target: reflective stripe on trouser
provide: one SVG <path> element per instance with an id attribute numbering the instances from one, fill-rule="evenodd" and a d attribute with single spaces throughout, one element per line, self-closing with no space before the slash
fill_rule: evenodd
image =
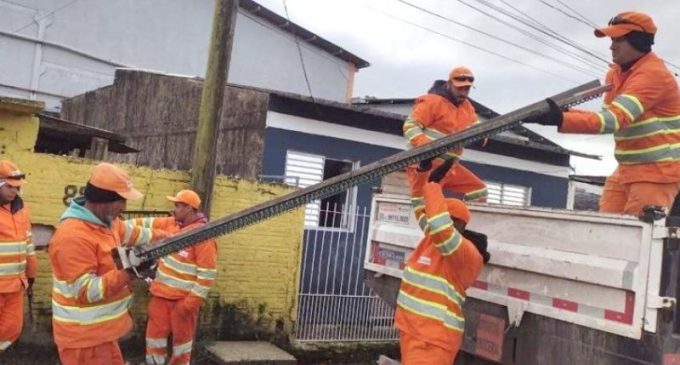
<path id="1" fill-rule="evenodd" d="M 146 363 L 149 365 L 164 365 L 168 356 L 166 352 L 168 337 L 158 338 L 146 337 Z"/>
<path id="2" fill-rule="evenodd" d="M 172 341 L 176 343 L 173 347 L 173 354 L 169 365 L 189 365 L 190 363 L 191 352 L 193 344 L 193 341 L 186 342 L 180 344 L 175 341 Z"/>
<path id="3" fill-rule="evenodd" d="M 472 172 L 459 163 L 455 163 L 440 182 L 443 189 L 451 193 L 462 194 L 462 199 L 468 201 L 485 202 L 488 194 L 486 184 Z M 416 174 L 416 168 L 410 166 L 406 170 L 406 174 Z M 433 169 L 439 166 L 438 159 L 433 160 Z M 422 228 L 423 222 L 419 222 Z"/>
<path id="4" fill-rule="evenodd" d="M 157 347 L 162 339 L 167 338 L 172 334 L 173 342 L 173 353 L 169 364 L 190 364 L 191 352 L 198 314 L 198 310 L 194 313 L 183 313 L 179 305 L 183 300 L 169 300 L 155 296 L 152 296 L 148 306 L 148 321 L 146 333 L 146 339 L 153 339 L 153 343 L 147 340 L 146 350 L 147 360 L 150 364 L 155 364 L 149 361 L 150 357 L 158 356 L 166 357 L 166 346 L 161 347 Z"/>
<path id="5" fill-rule="evenodd" d="M 400 339 L 401 365 L 452 365 L 456 357 L 457 351 L 453 352 L 429 343 L 400 331 Z"/>
<path id="6" fill-rule="evenodd" d="M 486 184 L 478 177 L 464 166 L 459 163 L 453 165 L 449 171 L 440 182 L 442 189 L 455 193 L 463 194 L 463 200 L 470 201 L 485 202 L 488 194 Z"/>
<path id="7" fill-rule="evenodd" d="M 3 351 L 8 348 L 11 344 L 17 340 L 21 333 L 23 325 L 23 320 L 24 290 L 10 293 L 0 293 L 0 350 Z"/>

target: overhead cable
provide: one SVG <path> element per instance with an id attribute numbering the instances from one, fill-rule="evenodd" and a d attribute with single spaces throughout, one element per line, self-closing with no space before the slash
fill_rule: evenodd
<path id="1" fill-rule="evenodd" d="M 509 41 L 505 39 L 463 23 L 416 5 L 404 0 L 395 0 L 401 3 L 416 9 L 420 11 L 444 20 L 446 21 L 463 27 L 496 40 L 510 45 L 535 55 L 545 58 L 569 68 L 576 70 L 592 77 L 598 77 L 598 75 L 587 69 L 548 55 L 543 54 L 532 49 L 514 42 Z"/>
<path id="2" fill-rule="evenodd" d="M 482 14 L 487 16 L 506 26 L 516 30 L 528 37 L 554 50 L 572 58 L 577 59 L 590 67 L 592 67 L 602 72 L 606 72 L 607 68 L 600 63 L 590 58 L 586 58 L 586 57 L 555 44 L 549 42 L 541 36 L 537 35 L 508 22 L 477 7 L 471 4 L 463 3 L 465 5 Z"/>
<path id="3" fill-rule="evenodd" d="M 385 12 L 370 5 L 366 6 L 374 11 L 392 19 L 412 26 L 447 39 L 457 42 L 486 53 L 493 55 L 511 62 L 531 68 L 535 70 L 575 84 L 579 83 L 578 81 L 564 77 L 564 76 L 526 63 L 480 46 L 454 37 L 410 21 Z"/>
<path id="4" fill-rule="evenodd" d="M 583 46 L 551 30 L 549 31 L 542 29 L 511 13 L 499 7 L 484 0 L 476 0 L 476 1 L 509 17 L 545 35 L 587 54 L 607 64 L 610 62 L 601 56 L 587 49 Z M 461 3 L 469 7 L 473 7 L 471 5 L 462 0 L 457 0 Z M 548 28 L 545 24 L 543 27 Z"/>

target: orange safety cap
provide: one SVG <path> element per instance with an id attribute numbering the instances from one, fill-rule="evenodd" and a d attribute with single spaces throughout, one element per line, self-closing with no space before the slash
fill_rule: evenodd
<path id="1" fill-rule="evenodd" d="M 656 34 L 657 29 L 651 17 L 641 12 L 631 12 L 623 12 L 610 19 L 607 27 L 599 28 L 594 31 L 595 36 L 600 38 L 608 36 L 614 38 L 621 37 L 632 31 L 638 31 L 651 34 Z"/>
<path id="2" fill-rule="evenodd" d="M 17 165 L 12 162 L 8 160 L 0 160 L 0 179 L 2 179 L 4 183 L 14 187 L 21 187 L 25 182 L 25 175 L 18 169 Z"/>
<path id="3" fill-rule="evenodd" d="M 455 218 L 459 219 L 463 221 L 467 224 L 471 218 L 471 214 L 466 204 L 462 201 L 458 199 L 448 198 L 450 199 L 446 199 L 447 208 L 449 215 Z"/>
<path id="4" fill-rule="evenodd" d="M 144 195 L 134 188 L 130 177 L 123 169 L 108 163 L 100 163 L 92 170 L 89 183 L 100 189 L 112 191 L 124 198 L 128 200 L 138 200 Z"/>
<path id="5" fill-rule="evenodd" d="M 179 191 L 175 196 L 167 196 L 167 199 L 173 202 L 177 202 L 186 204 L 190 206 L 195 209 L 199 209 L 200 203 L 201 205 L 201 200 L 197 193 L 193 191 L 188 189 L 184 189 Z"/>
<path id="6" fill-rule="evenodd" d="M 449 75 L 449 79 L 455 87 L 459 87 L 472 86 L 474 81 L 474 76 L 471 70 L 464 66 L 458 66 L 451 71 Z"/>
<path id="7" fill-rule="evenodd" d="M 0 160 L 0 179 L 4 183 L 11 186 L 18 188 L 26 182 L 24 179 L 26 175 L 20 171 L 16 164 L 9 160 Z"/>

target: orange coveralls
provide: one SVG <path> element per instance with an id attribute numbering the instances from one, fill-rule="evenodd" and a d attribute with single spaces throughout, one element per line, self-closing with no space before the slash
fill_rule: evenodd
<path id="1" fill-rule="evenodd" d="M 27 286 L 27 278 L 35 278 L 37 271 L 37 263 L 34 246 L 31 240 L 30 212 L 21 198 L 17 197 L 13 202 L 0 207 L 0 353 L 7 349 L 20 336 L 23 325 L 23 306 L 24 290 Z"/>
<path id="2" fill-rule="evenodd" d="M 454 228 L 441 188 L 435 183 L 427 183 L 423 189 L 412 185 L 414 191 L 413 204 L 418 219 L 426 220 L 425 236 L 407 260 L 397 302 L 395 317 L 395 323 L 400 332 L 400 343 L 403 365 L 452 365 L 462 343 L 464 327 L 464 318 L 462 307 L 466 297 L 465 290 L 474 283 L 483 266 L 483 259 L 476 247 Z"/>
<path id="3" fill-rule="evenodd" d="M 637 61 L 631 68 L 624 72 L 619 65 L 613 64 L 606 77 L 606 84 L 613 84 L 613 89 L 605 94 L 603 108 L 598 112 L 571 110 L 564 113 L 560 132 L 567 133 L 613 134 L 615 142 L 615 156 L 619 164 L 614 173 L 607 178 L 600 202 L 600 211 L 608 213 L 622 213 L 639 216 L 644 205 L 657 205 L 670 208 L 676 195 L 680 189 L 680 92 L 676 80 L 666 67 L 663 61 L 651 51 Z"/>
<path id="4" fill-rule="evenodd" d="M 418 147 L 437 139 L 463 130 L 474 124 L 480 123 L 471 102 L 467 99 L 456 105 L 446 98 L 437 94 L 431 93 L 420 97 L 416 101 L 411 113 L 403 125 L 404 136 L 412 147 Z M 474 174 L 458 162 L 463 153 L 463 149 L 456 149 L 433 159 L 433 169 L 439 166 L 447 160 L 453 160 L 454 164 L 440 182 L 441 186 L 446 190 L 456 193 L 462 193 L 464 201 L 486 201 L 487 193 L 486 184 Z M 406 171 L 410 177 L 415 173 L 416 166 L 409 166 Z"/>
<path id="5" fill-rule="evenodd" d="M 167 346 L 168 338 L 172 333 L 173 345 L 170 365 L 189 365 L 191 358 L 191 352 L 200 308 L 214 282 L 216 275 L 217 245 L 215 240 L 211 239 L 167 256 L 160 259 L 157 274 L 150 287 L 152 297 L 148 307 L 148 323 L 146 333 L 146 364 L 165 364 L 167 357 Z M 135 220 L 135 224 L 172 233 L 177 233 L 195 229 L 208 222 L 204 217 L 181 227 L 173 217 L 162 218 L 143 218 Z"/>

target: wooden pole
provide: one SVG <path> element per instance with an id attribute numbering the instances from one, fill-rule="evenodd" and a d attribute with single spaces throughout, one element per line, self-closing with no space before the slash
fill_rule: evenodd
<path id="1" fill-rule="evenodd" d="M 191 172 L 191 185 L 203 200 L 202 209 L 206 216 L 210 214 L 212 191 L 214 183 L 217 138 L 219 134 L 219 130 L 224 94 L 232 50 L 234 30 L 238 6 L 238 0 L 215 0 L 215 8 L 205 81 L 203 87 L 196 134 L 192 167 Z"/>

